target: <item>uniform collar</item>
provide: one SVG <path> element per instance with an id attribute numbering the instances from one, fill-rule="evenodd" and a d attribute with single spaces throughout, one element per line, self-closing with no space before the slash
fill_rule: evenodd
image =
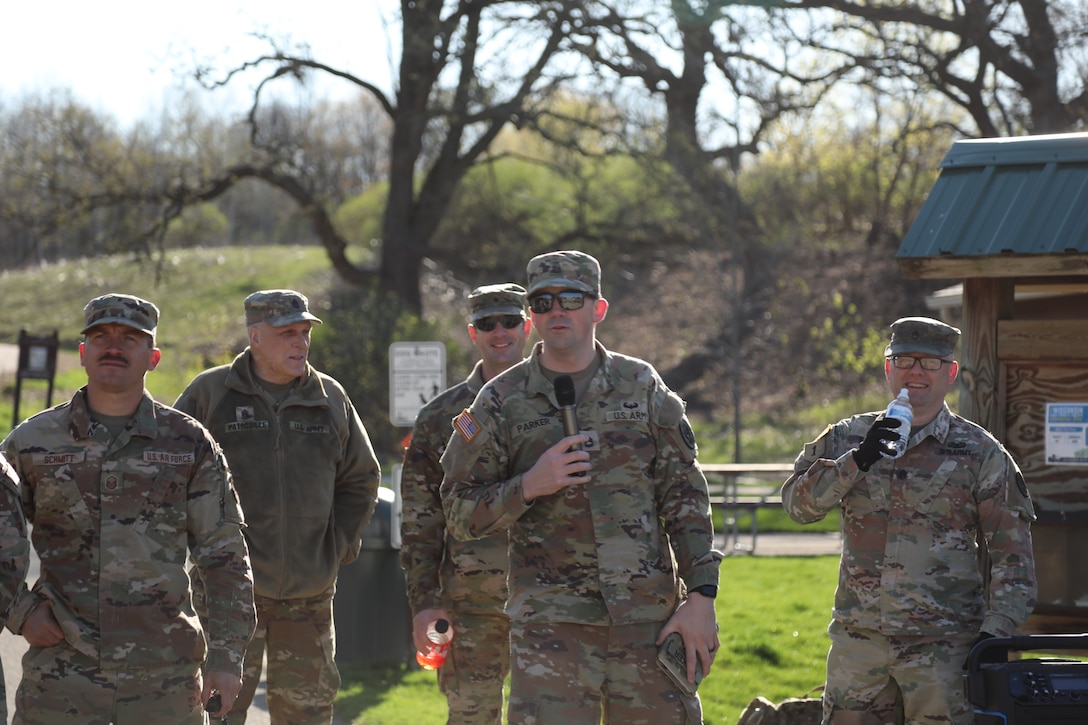
<path id="1" fill-rule="evenodd" d="M 480 391 L 485 383 L 483 378 L 482 361 L 477 361 L 472 371 L 466 380 L 467 389 L 474 395 Z"/>
<path id="2" fill-rule="evenodd" d="M 68 415 L 68 428 L 74 439 L 88 439 L 92 437 L 93 427 L 97 425 L 91 415 L 86 399 L 87 387 L 85 386 L 77 391 L 72 400 Z M 133 417 L 134 421 L 128 425 L 133 435 L 151 439 L 157 438 L 159 431 L 154 400 L 148 391 L 144 389 L 140 403 Z"/>
<path id="3" fill-rule="evenodd" d="M 540 355 L 543 349 L 543 342 L 537 342 L 533 347 L 529 357 L 525 362 L 528 372 L 526 384 L 526 391 L 528 395 L 542 395 L 548 398 L 551 403 L 558 407 L 554 392 L 554 383 L 544 375 L 540 361 Z M 590 383 L 588 391 L 595 394 L 605 394 L 613 390 L 613 355 L 597 340 L 594 347 L 600 360 L 600 364 Z"/>
<path id="4" fill-rule="evenodd" d="M 922 438 L 926 436 L 931 435 L 942 444 L 946 443 L 951 429 L 952 414 L 946 402 L 936 416 L 919 431 Z"/>

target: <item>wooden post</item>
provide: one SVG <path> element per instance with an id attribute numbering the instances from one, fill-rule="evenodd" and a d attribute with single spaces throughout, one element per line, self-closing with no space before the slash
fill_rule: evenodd
<path id="1" fill-rule="evenodd" d="M 967 278 L 963 284 L 963 328 L 959 351 L 961 392 L 958 413 L 983 426 L 1001 441 L 1005 438 L 1005 414 L 997 346 L 997 324 L 1000 319 L 1011 319 L 1014 299 L 1014 284 L 1010 278 Z"/>

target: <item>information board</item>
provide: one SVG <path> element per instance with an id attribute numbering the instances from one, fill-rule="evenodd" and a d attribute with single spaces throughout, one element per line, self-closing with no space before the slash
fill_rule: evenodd
<path id="1" fill-rule="evenodd" d="M 445 345 L 437 342 L 400 342 L 391 344 L 389 350 L 390 398 L 390 421 L 395 426 L 411 427 L 421 407 L 446 389 Z"/>
<path id="2" fill-rule="evenodd" d="M 1088 403 L 1076 402 L 1046 403 L 1046 443 L 1045 447 L 1046 461 L 1047 465 L 1088 465 Z"/>

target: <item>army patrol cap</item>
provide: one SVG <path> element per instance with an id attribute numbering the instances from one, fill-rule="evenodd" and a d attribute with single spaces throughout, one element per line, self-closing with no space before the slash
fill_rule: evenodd
<path id="1" fill-rule="evenodd" d="M 80 334 L 85 334 L 92 328 L 105 324 L 118 324 L 128 326 L 150 335 L 154 340 L 160 310 L 152 303 L 141 298 L 125 294 L 110 293 L 94 298 L 83 309 L 85 324 Z"/>
<path id="2" fill-rule="evenodd" d="M 905 317 L 891 324 L 891 339 L 884 353 L 885 357 L 906 353 L 920 353 L 943 357 L 951 356 L 961 333 L 959 329 L 938 320 L 926 317 Z"/>
<path id="3" fill-rule="evenodd" d="M 281 327 L 298 322 L 309 321 L 321 324 L 321 320 L 309 312 L 307 296 L 292 290 L 262 290 L 249 295 L 244 301 L 247 327 L 263 321 L 273 327 Z"/>
<path id="4" fill-rule="evenodd" d="M 599 297 L 601 293 L 600 284 L 600 265 L 597 259 L 580 251 L 559 251 L 539 255 L 531 259 L 527 265 L 528 291 L 529 296 L 542 289 L 551 288 L 560 288 L 578 290 Z"/>
<path id="5" fill-rule="evenodd" d="M 506 315 L 519 315 L 524 317 L 525 309 L 526 290 L 518 284 L 507 283 L 482 286 L 471 291 L 469 295 L 472 322 L 489 316 Z"/>

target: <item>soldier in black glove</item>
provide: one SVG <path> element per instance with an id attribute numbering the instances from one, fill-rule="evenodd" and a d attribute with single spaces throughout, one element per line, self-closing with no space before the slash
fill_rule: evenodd
<path id="1" fill-rule="evenodd" d="M 842 560 L 829 634 L 830 640 L 824 696 L 824 725 L 895 722 L 975 725 L 973 708 L 963 693 L 961 667 L 975 643 L 985 636 L 1011 637 L 1035 606 L 1036 582 L 1029 524 L 1035 517 L 1028 490 L 1017 464 L 991 434 L 950 410 L 945 399 L 959 372 L 954 350 L 960 331 L 934 318 L 910 317 L 894 322 L 885 352 L 884 373 L 892 395 L 906 388 L 913 413 L 906 450 L 895 460 L 881 458 L 901 436 L 900 422 L 881 411 L 863 412 L 836 422 L 806 446 L 794 463 L 794 473 L 782 486 L 783 508 L 794 521 L 811 524 L 836 510 L 842 519 Z M 985 658 L 1006 656 L 999 646 L 980 652 Z M 979 570 L 982 559 L 989 562 L 988 571 Z"/>
<path id="2" fill-rule="evenodd" d="M 898 420 L 887 418 L 878 418 L 870 428 L 863 441 L 853 452 L 853 457 L 859 469 L 866 472 L 882 457 L 882 451 L 887 451 L 892 443 L 898 440 L 900 436 L 898 429 L 900 424 Z"/>

